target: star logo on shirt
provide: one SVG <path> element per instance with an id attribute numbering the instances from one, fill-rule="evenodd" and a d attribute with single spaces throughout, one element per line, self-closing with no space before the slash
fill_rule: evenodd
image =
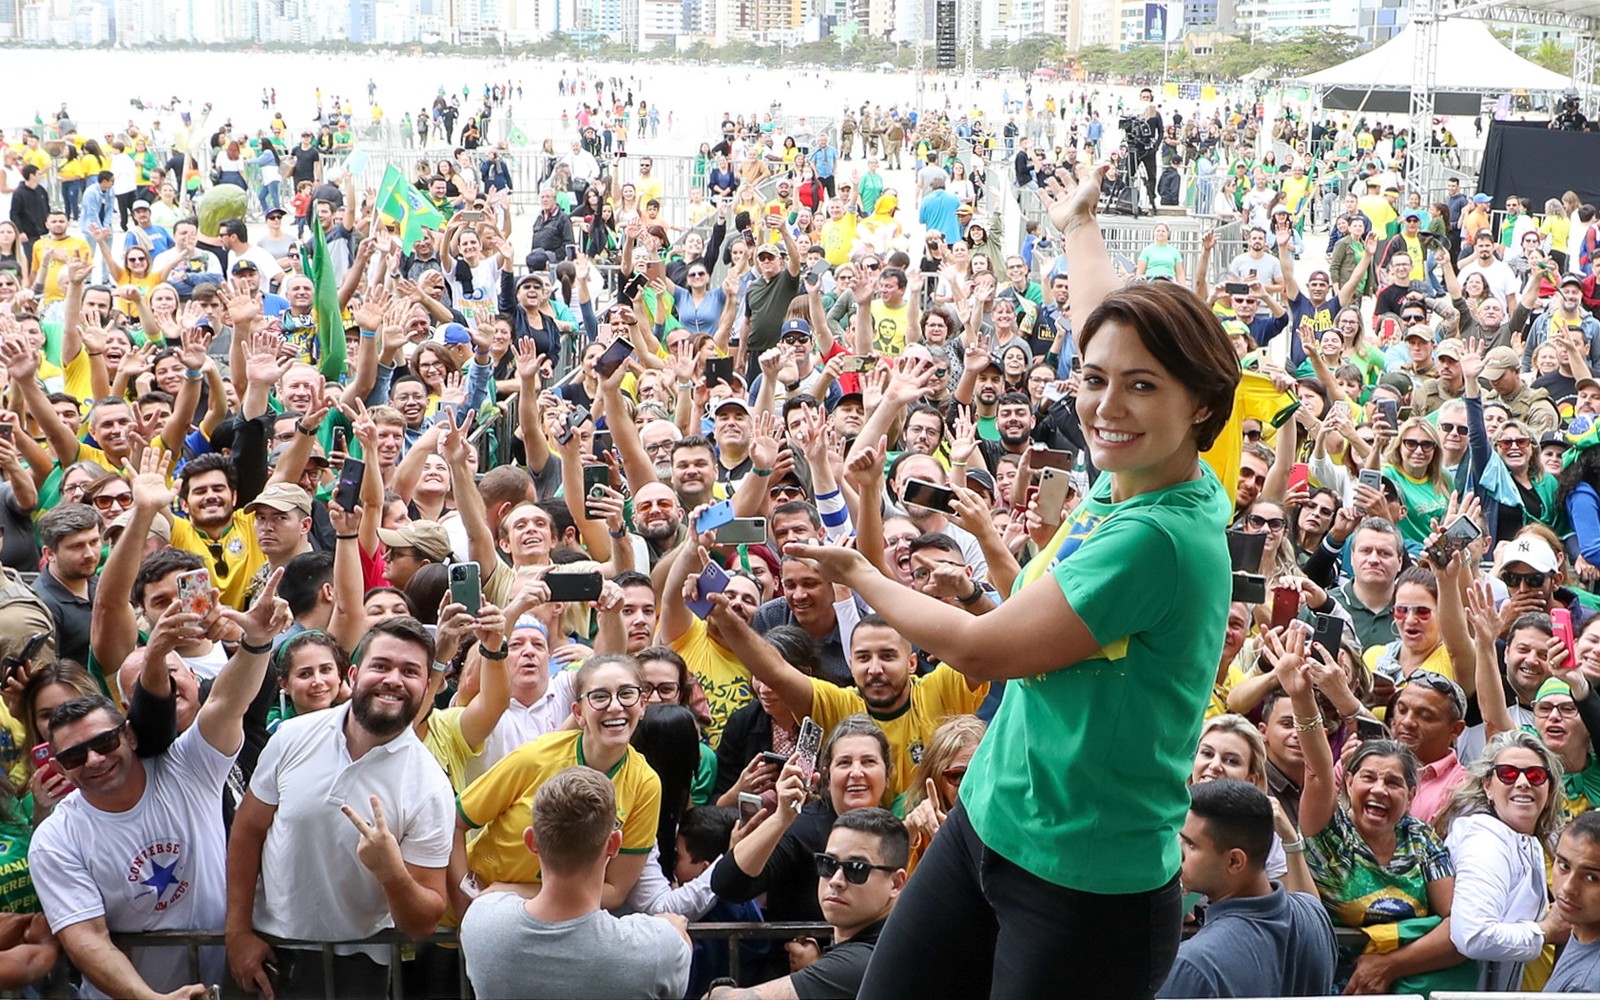
<path id="1" fill-rule="evenodd" d="M 142 880 L 142 883 L 156 890 L 158 901 L 167 890 L 180 881 L 175 874 L 175 869 L 179 861 L 175 859 L 170 865 L 163 865 L 158 862 L 152 862 L 152 875 Z"/>

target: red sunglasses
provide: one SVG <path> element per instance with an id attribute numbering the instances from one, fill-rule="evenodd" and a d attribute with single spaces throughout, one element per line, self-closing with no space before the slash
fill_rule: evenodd
<path id="1" fill-rule="evenodd" d="M 1537 765 L 1522 767 L 1506 764 L 1498 764 L 1493 767 L 1492 772 L 1497 780 L 1503 784 L 1510 786 L 1515 784 L 1519 776 L 1525 776 L 1531 785 L 1537 787 L 1545 785 L 1549 779 L 1550 775 L 1549 769 L 1543 766 Z"/>

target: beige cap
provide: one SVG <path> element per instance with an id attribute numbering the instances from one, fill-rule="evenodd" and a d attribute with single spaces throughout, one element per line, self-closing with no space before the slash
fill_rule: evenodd
<path id="1" fill-rule="evenodd" d="M 261 506 L 269 507 L 284 512 L 297 510 L 304 515 L 309 516 L 312 510 L 312 499 L 303 488 L 296 484 L 279 482 L 268 486 L 250 503 L 246 506 L 246 511 Z"/>
<path id="2" fill-rule="evenodd" d="M 445 562 L 451 554 L 452 547 L 446 528 L 436 521 L 419 520 L 398 529 L 378 529 L 379 541 L 391 548 L 414 548 L 434 562 Z"/>

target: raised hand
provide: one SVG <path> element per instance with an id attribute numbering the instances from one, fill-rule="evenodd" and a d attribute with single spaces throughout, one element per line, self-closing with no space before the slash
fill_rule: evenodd
<path id="1" fill-rule="evenodd" d="M 164 450 L 146 449 L 140 460 L 137 473 L 131 463 L 124 462 L 124 472 L 130 479 L 135 507 L 142 510 L 159 511 L 169 508 L 176 499 L 176 492 L 169 484 L 168 475 L 171 463 L 171 455 Z"/>
<path id="2" fill-rule="evenodd" d="M 1101 193 L 1102 182 L 1108 171 L 1108 165 L 1103 164 L 1082 173 L 1082 178 L 1077 178 L 1065 170 L 1057 170 L 1039 191 L 1040 197 L 1047 203 L 1050 222 L 1058 231 L 1065 233 L 1079 225 L 1094 221 Z"/>
<path id="3" fill-rule="evenodd" d="M 347 803 L 341 806 L 341 810 L 356 828 L 360 836 L 357 848 L 357 856 L 363 865 L 381 880 L 406 876 L 405 863 L 397 841 L 388 826 L 380 801 L 375 794 L 369 798 L 373 819 L 369 824 Z"/>
<path id="4" fill-rule="evenodd" d="M 765 469 L 773 469 L 778 458 L 779 442 L 777 437 L 780 427 L 779 419 L 770 412 L 763 412 L 756 417 L 750 449 L 751 460 L 756 468 Z"/>
<path id="5" fill-rule="evenodd" d="M 217 612 L 218 618 L 238 627 L 246 644 L 253 646 L 260 646 L 270 643 L 274 636 L 288 628 L 293 619 L 286 600 L 277 596 L 277 589 L 285 571 L 282 566 L 271 573 L 254 605 L 245 612 L 219 606 Z"/>

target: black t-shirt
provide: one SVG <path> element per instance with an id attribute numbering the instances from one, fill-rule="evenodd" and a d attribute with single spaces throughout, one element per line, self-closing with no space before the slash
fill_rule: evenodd
<path id="1" fill-rule="evenodd" d="M 1548 394 L 1551 400 L 1558 403 L 1576 395 L 1576 382 L 1574 378 L 1557 370 L 1539 377 L 1532 383 L 1535 388 L 1544 389 Z"/>
<path id="2" fill-rule="evenodd" d="M 1414 292 L 1409 285 L 1396 285 L 1390 284 L 1384 286 L 1376 293 L 1375 315 L 1391 314 L 1399 316 L 1403 299 Z"/>
<path id="3" fill-rule="evenodd" d="M 319 150 L 314 146 L 308 149 L 297 146 L 289 152 L 295 162 L 292 171 L 293 181 L 297 184 L 303 181 L 315 181 L 315 169 L 321 155 Z"/>
<path id="4" fill-rule="evenodd" d="M 839 997 L 854 997 L 859 991 L 884 923 L 879 922 L 864 929 L 847 941 L 830 946 L 815 963 L 790 976 L 790 982 L 799 1000 L 828 1000 Z"/>

